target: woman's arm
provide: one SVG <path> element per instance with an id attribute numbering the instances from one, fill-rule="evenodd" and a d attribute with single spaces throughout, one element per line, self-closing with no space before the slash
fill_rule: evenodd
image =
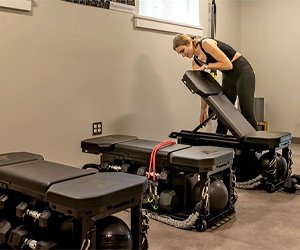
<path id="1" fill-rule="evenodd" d="M 205 51 L 207 53 L 214 57 L 217 62 L 213 63 L 209 63 L 206 68 L 208 69 L 219 70 L 230 70 L 234 67 L 233 66 L 231 62 L 225 54 L 218 48 L 217 43 L 216 41 L 212 39 L 207 38 L 202 41 L 202 47 Z"/>
<path id="2" fill-rule="evenodd" d="M 206 102 L 205 102 L 203 98 L 201 98 L 200 103 L 200 113 L 199 122 L 202 123 L 208 116 L 208 106 Z"/>
<path id="3" fill-rule="evenodd" d="M 205 102 L 203 98 L 200 98 L 200 112 L 199 121 L 200 123 L 204 121 L 208 116 L 208 108 L 207 108 L 208 106 L 206 102 Z M 200 67 L 201 66 L 197 65 L 193 60 L 192 65 L 193 70 L 198 70 L 202 71 L 206 69 L 206 65 L 205 64 Z"/>

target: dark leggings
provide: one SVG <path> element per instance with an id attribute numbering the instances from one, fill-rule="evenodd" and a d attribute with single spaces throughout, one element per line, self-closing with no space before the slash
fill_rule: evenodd
<path id="1" fill-rule="evenodd" d="M 254 112 L 254 102 L 255 80 L 255 75 L 253 70 L 251 66 L 247 60 L 242 56 L 241 56 L 233 62 L 233 69 L 228 71 L 222 71 L 223 78 L 222 81 L 223 92 L 233 104 L 235 103 L 238 95 L 239 100 L 240 110 L 242 114 L 255 129 L 257 128 Z M 217 128 L 216 133 L 227 134 L 227 129 L 222 122 L 218 118 L 218 124 Z"/>

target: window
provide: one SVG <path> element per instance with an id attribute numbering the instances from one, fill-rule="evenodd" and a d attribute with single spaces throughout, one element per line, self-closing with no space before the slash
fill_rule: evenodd
<path id="1" fill-rule="evenodd" d="M 161 19 L 167 21 L 169 21 L 196 26 L 199 26 L 199 0 L 138 0 L 138 11 L 139 15 Z"/>
<path id="2" fill-rule="evenodd" d="M 199 15 L 200 11 L 199 6 L 199 0 L 136 0 L 137 4 L 136 10 L 137 14 L 135 18 L 135 25 L 136 27 L 167 31 L 176 33 L 183 32 L 181 33 L 199 34 L 199 30 L 203 30 L 200 26 L 200 20 Z"/>

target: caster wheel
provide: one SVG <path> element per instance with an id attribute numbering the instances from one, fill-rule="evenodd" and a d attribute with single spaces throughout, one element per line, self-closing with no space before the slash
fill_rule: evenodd
<path id="1" fill-rule="evenodd" d="M 202 232 L 206 231 L 207 227 L 207 223 L 206 220 L 202 219 L 198 219 L 195 224 L 195 227 L 197 231 Z"/>
<path id="2" fill-rule="evenodd" d="M 276 189 L 274 185 L 272 184 L 267 184 L 266 186 L 266 190 L 268 193 L 272 193 L 275 192 Z"/>

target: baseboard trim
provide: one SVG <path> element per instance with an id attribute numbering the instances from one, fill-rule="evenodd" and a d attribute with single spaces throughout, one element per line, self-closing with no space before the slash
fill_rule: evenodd
<path id="1" fill-rule="evenodd" d="M 299 144 L 300 144 L 300 137 L 292 137 L 292 143 Z"/>

